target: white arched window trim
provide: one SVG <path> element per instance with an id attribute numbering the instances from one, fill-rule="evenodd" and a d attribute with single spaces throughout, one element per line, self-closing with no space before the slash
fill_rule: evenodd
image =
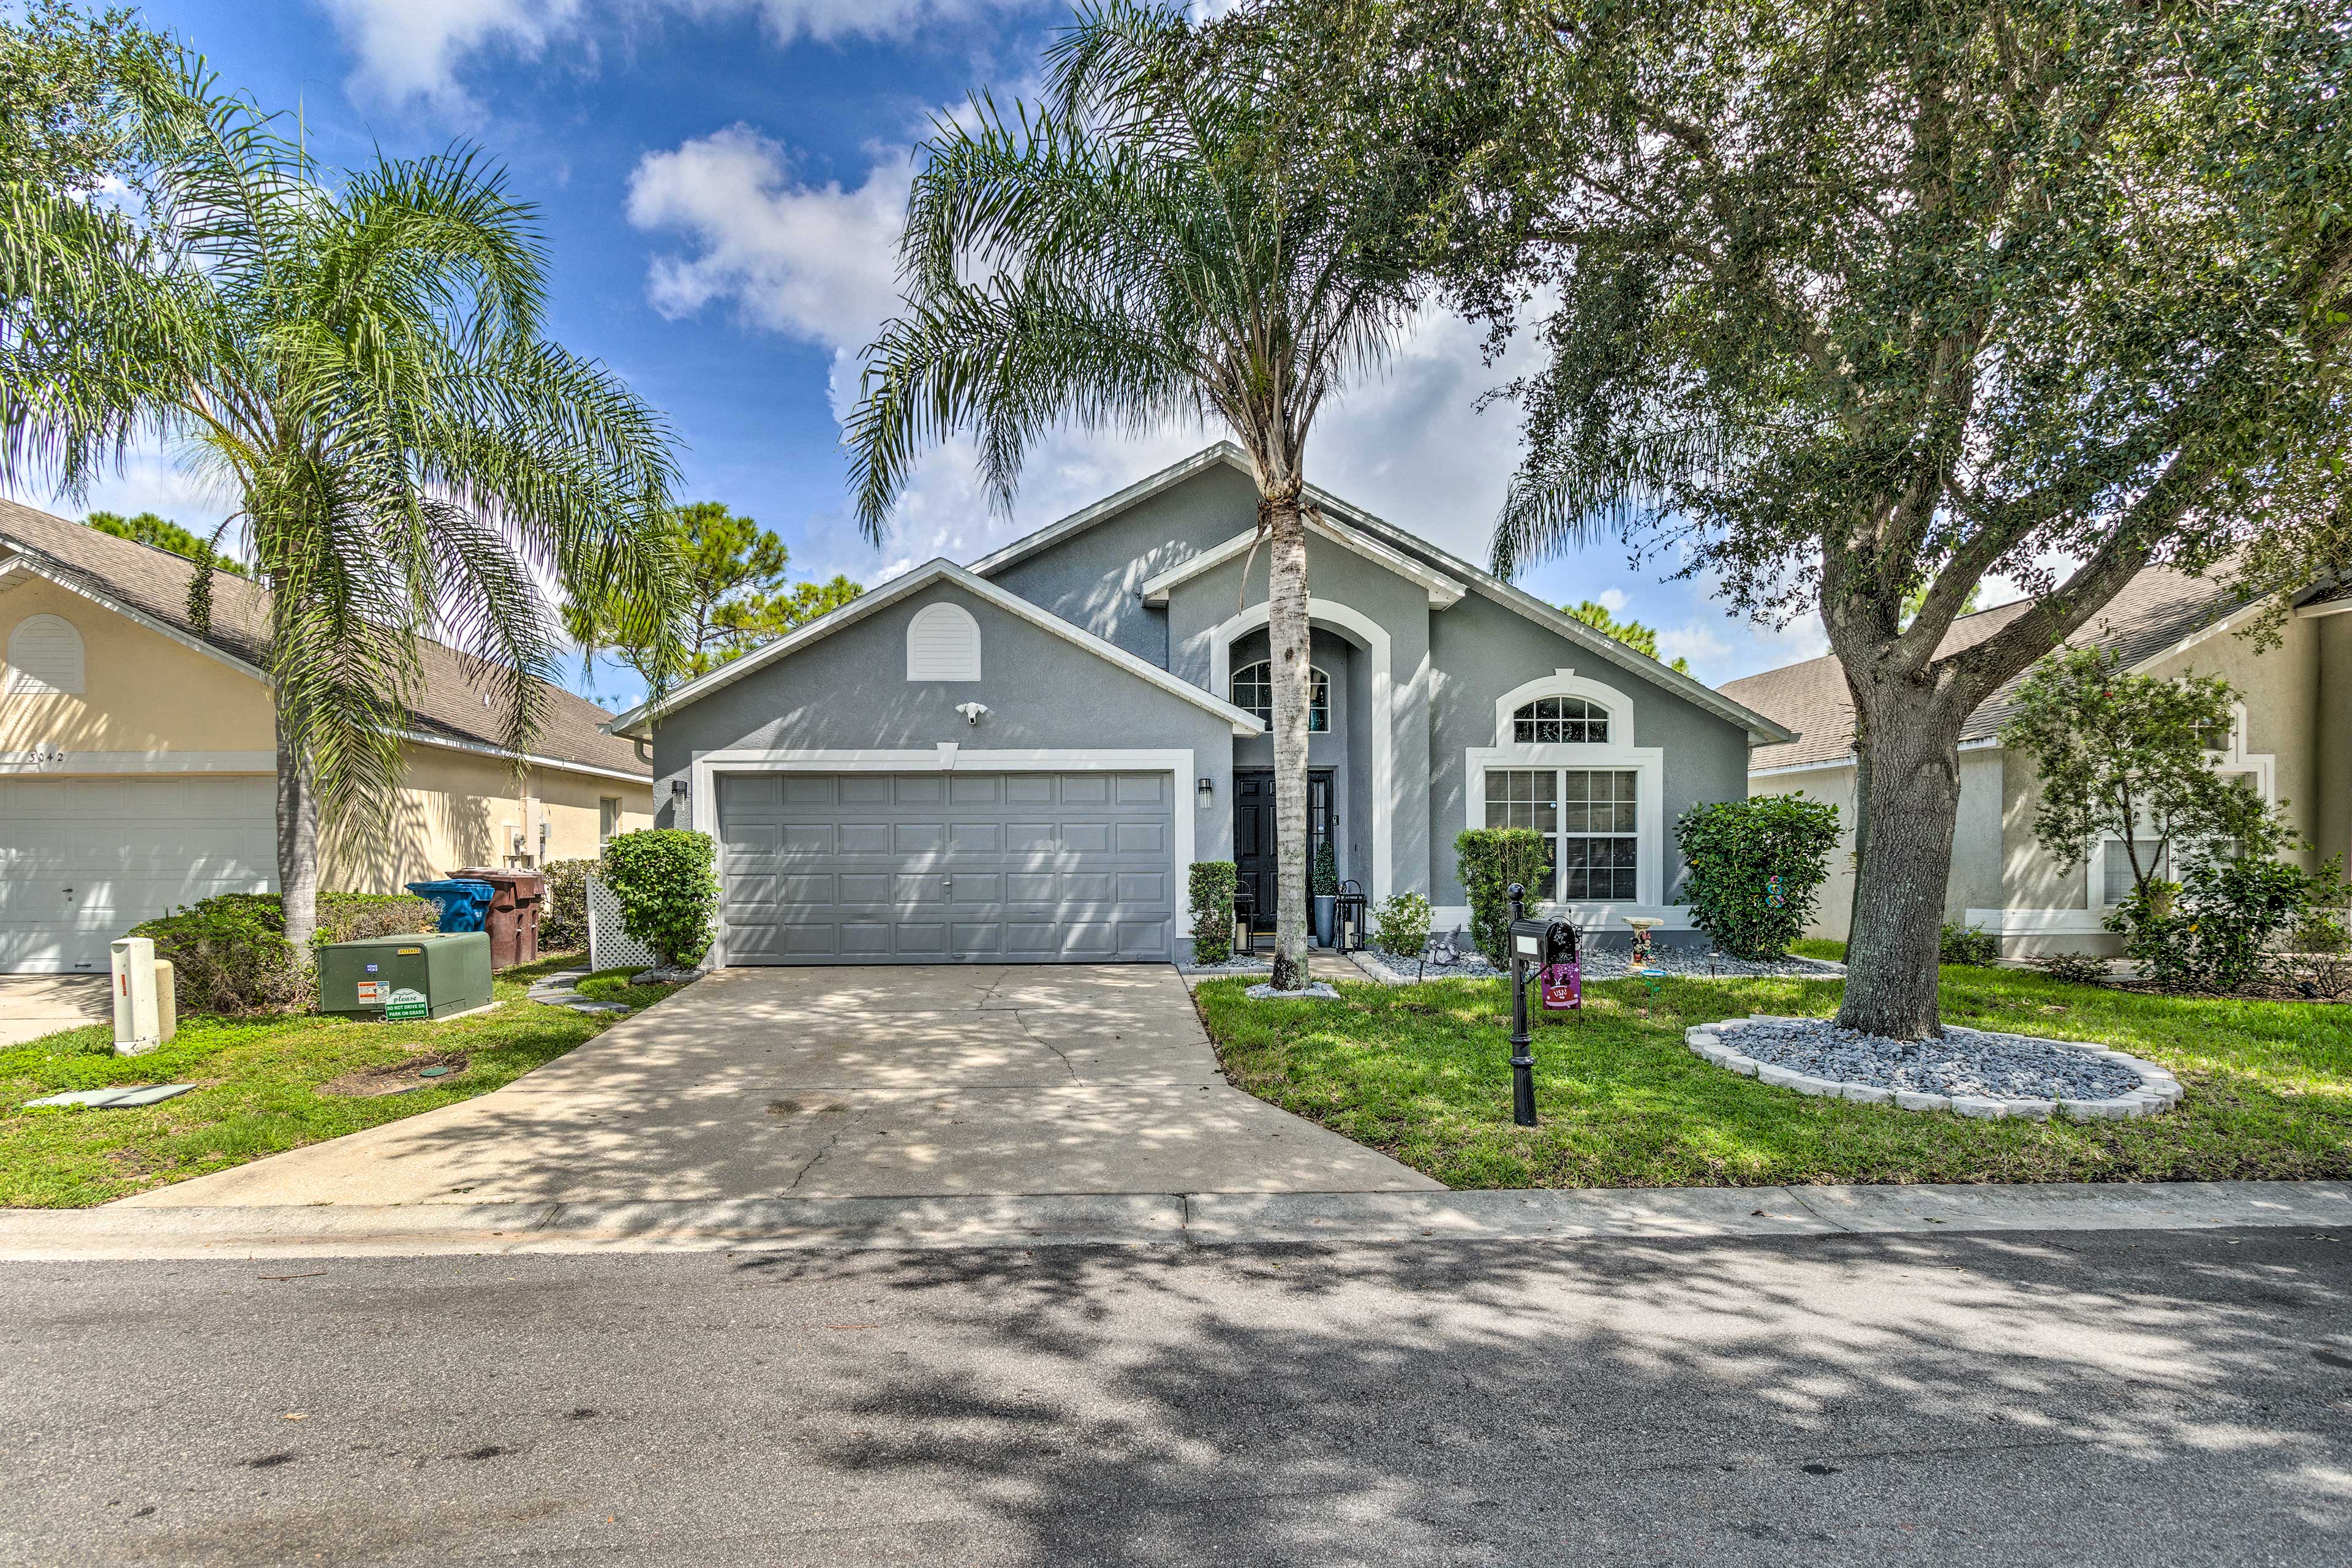
<path id="1" fill-rule="evenodd" d="M 81 694 L 85 689 L 85 650 L 82 637 L 72 623 L 58 616 L 44 613 L 26 617 L 10 632 L 5 649 L 6 674 L 5 689 L 10 694 Z"/>
<path id="2" fill-rule="evenodd" d="M 1562 668 L 1516 688 L 1497 698 L 1495 706 L 1495 734 L 1496 746 L 1514 745 L 1514 722 L 1518 710 L 1539 698 L 1557 696 L 1576 697 L 1607 711 L 1612 744 L 1629 743 L 1633 734 L 1633 700 L 1620 689 L 1591 679 L 1577 676 L 1572 669 Z"/>
<path id="3" fill-rule="evenodd" d="M 1227 693 L 1227 700 L 1271 725 L 1271 659 L 1260 659 L 1234 670 Z M 1325 669 L 1310 665 L 1310 700 L 1309 733 L 1329 733 L 1330 699 L 1330 679 Z M 1262 709 L 1254 698 L 1244 702 L 1240 694 L 1244 684 L 1256 684 L 1252 679 L 1265 671 L 1263 682 L 1268 694 L 1268 700 Z M 1324 721 L 1319 728 L 1314 722 L 1314 716 L 1318 710 Z"/>
<path id="4" fill-rule="evenodd" d="M 1495 745 L 1465 749 L 1465 827 L 1483 828 L 1486 824 L 1486 773 L 1489 769 L 1529 770 L 1603 769 L 1633 771 L 1636 777 L 1636 893 L 1632 902 L 1577 900 L 1572 905 L 1592 923 L 1631 913 L 1664 912 L 1666 846 L 1664 826 L 1664 748 L 1633 746 L 1633 700 L 1621 689 L 1562 668 L 1504 692 L 1495 700 Z M 1548 696 L 1575 696 L 1608 712 L 1611 738 L 1608 743 L 1519 743 L 1513 740 L 1516 712 L 1536 699 Z M 1557 902 L 1547 889 L 1544 903 Z"/>
<path id="5" fill-rule="evenodd" d="M 907 679 L 910 682 L 971 682 L 982 679 L 981 630 L 971 614 L 960 605 L 942 602 L 926 605 L 910 618 L 907 631 Z"/>

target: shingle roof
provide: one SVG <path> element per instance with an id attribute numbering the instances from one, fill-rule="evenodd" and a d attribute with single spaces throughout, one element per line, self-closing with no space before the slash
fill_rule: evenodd
<path id="1" fill-rule="evenodd" d="M 1750 754 L 1751 772 L 1839 761 L 1853 751 L 1853 707 L 1841 666 L 1833 654 L 1725 683 L 1724 693 L 1799 731 L 1796 742 L 1755 749 Z M 2112 647 L 2128 667 L 2147 659 L 2246 604 L 2246 595 L 2225 584 L 2159 567 L 2142 571 L 2068 644 Z M 2029 610 L 2032 601 L 2021 600 L 1957 619 L 1937 648 L 1939 658 L 1966 648 L 1992 637 Z M 2011 714 L 2021 674 L 2000 688 L 1968 719 L 1962 742 L 1992 739 Z"/>
<path id="2" fill-rule="evenodd" d="M 178 555 L 0 499 L 0 553 L 18 552 L 190 638 L 199 637 L 184 606 L 193 565 Z M 424 680 L 409 718 L 417 732 L 469 744 L 500 748 L 496 709 L 483 705 L 487 684 L 469 679 L 463 657 L 442 644 L 420 638 Z M 608 710 L 550 684 L 542 725 L 529 751 L 533 756 L 651 777 L 651 767 L 638 759 L 633 743 L 602 732 Z M 267 590 L 223 573 L 215 576 L 210 628 L 200 640 L 257 669 L 266 662 Z"/>

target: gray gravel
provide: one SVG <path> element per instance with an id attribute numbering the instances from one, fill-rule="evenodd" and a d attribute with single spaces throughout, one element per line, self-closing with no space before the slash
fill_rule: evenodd
<path id="1" fill-rule="evenodd" d="M 1941 1041 L 1906 1042 L 1840 1028 L 1830 1019 L 1757 1018 L 1725 1035 L 1725 1044 L 1755 1060 L 1821 1079 L 1924 1093 L 2017 1100 L 2097 1100 L 2127 1094 L 2142 1086 L 2141 1076 L 2125 1065 L 2051 1041 L 1947 1025 Z"/>

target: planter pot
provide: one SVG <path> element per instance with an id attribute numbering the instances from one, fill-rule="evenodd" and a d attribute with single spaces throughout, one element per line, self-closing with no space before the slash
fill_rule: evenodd
<path id="1" fill-rule="evenodd" d="M 1335 940 L 1336 895 L 1313 895 L 1311 899 L 1312 921 L 1318 944 L 1326 948 L 1333 947 Z"/>

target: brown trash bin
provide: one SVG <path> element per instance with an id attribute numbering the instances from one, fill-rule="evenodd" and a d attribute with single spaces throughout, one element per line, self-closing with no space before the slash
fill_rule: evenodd
<path id="1" fill-rule="evenodd" d="M 475 880 L 489 884 L 495 891 L 483 928 L 489 937 L 493 970 L 537 962 L 539 909 L 544 898 L 545 879 L 541 872 L 510 868 L 467 868 L 450 873 L 450 878 Z"/>

